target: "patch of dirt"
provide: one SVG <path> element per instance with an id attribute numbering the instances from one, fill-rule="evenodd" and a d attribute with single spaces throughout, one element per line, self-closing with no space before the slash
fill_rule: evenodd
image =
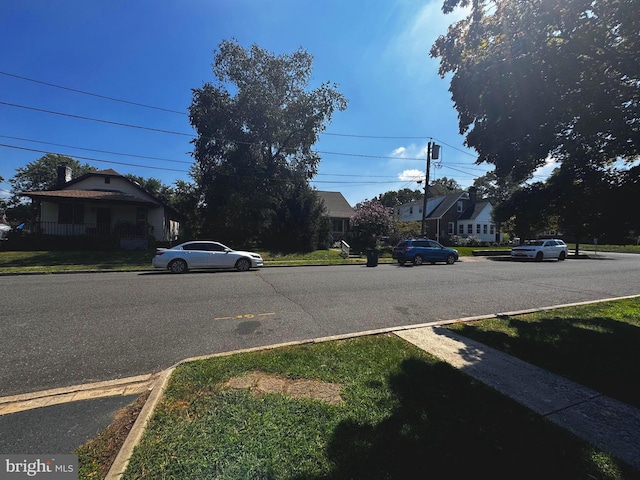
<path id="1" fill-rule="evenodd" d="M 94 478 L 99 479 L 105 477 L 119 452 L 145 403 L 151 392 L 144 392 L 134 402 L 124 407 L 117 412 L 112 423 L 95 437 L 77 449 L 75 453 L 80 456 L 80 470 L 83 478 Z"/>
<path id="2" fill-rule="evenodd" d="M 226 382 L 225 386 L 237 389 L 250 389 L 258 393 L 280 393 L 288 395 L 295 398 L 303 398 L 318 399 L 331 404 L 338 404 L 344 402 L 340 394 L 341 386 L 337 384 L 306 379 L 289 379 L 284 377 L 267 374 L 263 372 L 253 372 L 243 376 L 233 378 Z"/>

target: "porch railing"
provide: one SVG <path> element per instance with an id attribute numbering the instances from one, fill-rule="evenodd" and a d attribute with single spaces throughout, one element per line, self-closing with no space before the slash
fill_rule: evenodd
<path id="1" fill-rule="evenodd" d="M 36 222 L 26 229 L 25 233 L 61 236 L 82 236 L 82 235 L 103 237 L 108 236 L 135 238 L 142 238 L 147 236 L 150 231 L 150 226 L 145 223 L 136 224 L 126 223 L 107 224 L 95 223 L 65 224 L 54 222 Z"/>

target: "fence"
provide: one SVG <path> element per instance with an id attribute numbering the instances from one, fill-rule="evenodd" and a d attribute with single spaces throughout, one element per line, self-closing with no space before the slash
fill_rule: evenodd
<path id="1" fill-rule="evenodd" d="M 46 222 L 36 222 L 28 226 L 25 230 L 25 234 L 33 234 L 63 236 L 82 236 L 105 237 L 109 236 L 121 238 L 145 238 L 150 232 L 150 226 L 146 224 L 142 223 L 136 225 L 129 223 L 104 224 L 98 223 L 65 224 L 54 222 Z"/>

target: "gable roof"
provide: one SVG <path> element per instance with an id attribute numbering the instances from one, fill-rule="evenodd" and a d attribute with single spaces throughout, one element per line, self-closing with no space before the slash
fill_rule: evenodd
<path id="1" fill-rule="evenodd" d="M 152 208 L 156 208 L 161 206 L 170 211 L 174 214 L 179 215 L 177 211 L 149 193 L 138 184 L 113 169 L 105 169 L 84 174 L 63 184 L 55 189 L 51 190 L 32 192 L 22 192 L 21 195 L 34 199 L 56 202 L 60 202 L 64 200 L 92 202 L 108 202 L 110 203 L 147 206 Z M 128 183 L 137 189 L 142 195 L 138 196 L 113 189 L 76 189 L 70 188 L 88 178 L 97 176 L 100 177 L 116 177 Z"/>
<path id="2" fill-rule="evenodd" d="M 482 212 L 490 203 L 488 202 L 480 202 L 469 206 L 461 215 L 457 220 L 473 220 L 477 218 Z"/>
<path id="3" fill-rule="evenodd" d="M 53 191 L 27 192 L 22 194 L 34 199 L 53 201 L 70 200 L 78 200 L 92 202 L 102 202 L 107 201 L 112 203 L 129 204 L 136 204 L 148 206 L 156 208 L 161 206 L 161 202 L 155 202 L 143 199 L 143 198 L 117 191 L 93 190 L 53 190 Z"/>
<path id="4" fill-rule="evenodd" d="M 355 211 L 349 204 L 340 192 L 316 191 L 318 195 L 323 201 L 327 211 L 327 216 L 335 218 L 349 218 L 354 215 Z"/>
<path id="5" fill-rule="evenodd" d="M 455 205 L 460 198 L 464 195 L 468 195 L 468 192 L 458 192 L 439 197 L 432 199 L 428 199 L 428 208 L 429 206 L 429 200 L 439 200 L 437 206 L 431 211 L 427 213 L 426 217 L 431 219 L 440 218 Z"/>

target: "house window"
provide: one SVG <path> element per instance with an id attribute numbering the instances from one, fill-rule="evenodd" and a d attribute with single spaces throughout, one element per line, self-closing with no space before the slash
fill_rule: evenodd
<path id="1" fill-rule="evenodd" d="M 410 215 L 413 214 L 413 207 L 412 205 L 409 209 L 409 213 Z"/>
<path id="2" fill-rule="evenodd" d="M 448 235 L 452 236 L 455 232 L 455 227 L 454 222 L 449 222 L 448 225 Z"/>
<path id="3" fill-rule="evenodd" d="M 490 226 L 490 234 L 493 235 L 495 233 L 494 226 L 492 223 Z"/>
<path id="4" fill-rule="evenodd" d="M 106 184 L 110 184 L 110 179 L 111 181 L 110 177 L 106 176 L 108 177 L 104 177 L 104 183 Z"/>
<path id="5" fill-rule="evenodd" d="M 463 235 L 464 233 L 464 225 L 460 224 L 458 230 L 460 235 Z"/>
<path id="6" fill-rule="evenodd" d="M 476 234 L 480 234 L 481 232 L 481 228 L 480 224 L 477 224 L 476 227 Z"/>
<path id="7" fill-rule="evenodd" d="M 485 234 L 486 236 L 488 228 L 487 224 L 484 224 L 483 227 L 483 234 Z"/>
<path id="8" fill-rule="evenodd" d="M 84 223 L 84 205 L 80 204 L 66 203 L 60 203 L 58 209 L 58 224 L 80 224 Z"/>
<path id="9" fill-rule="evenodd" d="M 457 204 L 457 212 L 462 212 L 463 210 L 463 203 L 462 201 L 458 201 Z"/>
<path id="10" fill-rule="evenodd" d="M 147 209 L 142 207 L 138 207 L 136 210 L 136 219 L 137 223 L 146 223 L 147 221 Z"/>
<path id="11" fill-rule="evenodd" d="M 467 232 L 469 235 L 473 234 L 473 226 L 472 224 L 468 224 L 467 228 Z"/>
<path id="12" fill-rule="evenodd" d="M 343 225 L 343 220 L 341 219 L 332 219 L 332 231 L 337 232 L 344 232 Z"/>

